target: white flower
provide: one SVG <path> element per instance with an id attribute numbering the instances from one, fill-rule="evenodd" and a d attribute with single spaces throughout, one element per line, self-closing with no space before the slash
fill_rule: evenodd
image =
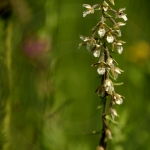
<path id="1" fill-rule="evenodd" d="M 103 58 L 104 59 L 103 57 L 105 56 L 103 56 L 101 57 L 99 62 L 92 65 L 93 66 L 98 66 L 97 70 L 98 74 L 103 75 L 108 67 L 110 67 L 104 62 Z"/>
<path id="2" fill-rule="evenodd" d="M 126 8 L 122 8 L 120 9 L 119 10 L 116 14 L 117 19 L 118 18 L 121 18 L 125 20 L 123 21 L 127 21 L 128 20 L 126 14 L 122 12 L 125 10 L 126 10 Z"/>
<path id="3" fill-rule="evenodd" d="M 112 95 L 113 90 L 114 92 L 114 87 L 112 81 L 110 79 L 106 79 L 104 82 L 105 91 L 109 94 Z"/>
<path id="4" fill-rule="evenodd" d="M 105 18 L 102 16 L 101 20 L 103 21 L 100 22 L 92 29 L 94 33 L 98 28 L 98 33 L 101 38 L 104 37 L 104 36 L 106 32 L 105 26 L 106 26 L 104 22 Z"/>
<path id="5" fill-rule="evenodd" d="M 100 37 L 104 37 L 104 36 L 106 32 L 105 28 L 101 28 L 101 26 L 98 31 L 98 33 Z"/>
<path id="6" fill-rule="evenodd" d="M 110 66 L 104 62 L 104 55 L 103 53 L 98 63 L 93 64 L 92 66 L 98 66 L 97 70 L 98 74 L 103 75 L 106 71 L 106 69 L 110 68 Z"/>
<path id="7" fill-rule="evenodd" d="M 112 70 L 113 75 L 115 79 L 117 79 L 119 74 L 121 74 L 121 72 L 125 72 L 124 71 L 117 67 L 114 67 Z"/>
<path id="8" fill-rule="evenodd" d="M 117 103 L 115 104 L 121 105 L 123 103 L 123 99 L 121 98 L 119 100 L 118 98 L 115 102 Z"/>
<path id="9" fill-rule="evenodd" d="M 114 39 L 114 36 L 109 32 L 107 35 L 107 39 L 108 43 L 113 43 Z"/>
<path id="10" fill-rule="evenodd" d="M 96 42 L 94 38 L 92 37 L 87 37 L 80 35 L 80 39 L 84 41 L 84 43 L 80 43 L 79 45 L 79 49 L 82 45 L 86 46 L 87 50 L 90 50 L 91 46 L 95 45 Z"/>
<path id="11" fill-rule="evenodd" d="M 105 1 L 104 0 L 103 7 L 104 11 L 107 11 L 109 7 L 108 3 Z"/>
<path id="12" fill-rule="evenodd" d="M 97 70 L 98 74 L 103 75 L 105 73 L 106 69 L 105 66 L 106 68 L 106 63 L 104 61 L 100 61 L 98 64 L 98 69 Z"/>
<path id="13" fill-rule="evenodd" d="M 114 45 L 116 45 L 117 50 L 119 54 L 121 54 L 123 50 L 122 44 L 126 43 L 125 42 L 120 40 L 119 41 L 115 41 L 112 45 L 112 49 L 114 49 Z"/>
<path id="14" fill-rule="evenodd" d="M 87 8 L 87 10 L 83 12 L 83 17 L 87 17 L 85 16 L 89 14 L 94 14 L 94 8 L 98 7 L 99 5 L 100 4 L 96 4 L 92 6 L 88 4 L 83 4 L 83 7 Z"/>
<path id="15" fill-rule="evenodd" d="M 101 56 L 100 55 L 100 45 L 99 44 L 95 44 L 95 45 L 91 51 L 92 51 L 94 56 L 97 57 Z"/>
<path id="16" fill-rule="evenodd" d="M 103 75 L 104 74 L 106 70 L 105 67 L 101 67 L 101 65 L 97 70 L 98 74 Z"/>
<path id="17" fill-rule="evenodd" d="M 120 94 L 115 93 L 113 97 L 115 101 L 116 104 L 121 105 L 123 102 L 123 96 L 119 95 Z"/>
<path id="18" fill-rule="evenodd" d="M 93 54 L 95 57 L 99 57 L 100 55 L 100 50 L 95 50 L 93 53 Z"/>
<path id="19" fill-rule="evenodd" d="M 83 12 L 83 17 L 86 17 L 87 14 L 93 14 L 94 12 L 94 8 L 88 4 L 83 4 L 83 7 L 87 8 L 87 10 Z"/>
<path id="20" fill-rule="evenodd" d="M 110 67 L 114 67 L 113 61 L 115 61 L 110 57 L 109 57 L 106 62 Z"/>

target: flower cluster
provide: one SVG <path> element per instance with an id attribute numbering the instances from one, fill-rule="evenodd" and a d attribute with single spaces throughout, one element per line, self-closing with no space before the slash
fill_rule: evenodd
<path id="1" fill-rule="evenodd" d="M 92 53 L 93 53 L 94 57 L 95 57 L 99 58 L 97 62 L 92 65 L 92 66 L 97 67 L 97 73 L 102 77 L 101 80 L 101 84 L 96 90 L 96 92 L 101 99 L 101 103 L 103 107 L 103 113 L 102 118 L 103 124 L 102 135 L 98 149 L 106 149 L 107 142 L 108 141 L 106 140 L 111 138 L 111 131 L 108 125 L 107 120 L 114 122 L 115 117 L 118 116 L 117 111 L 112 107 L 116 104 L 121 105 L 123 102 L 124 97 L 117 93 L 115 90 L 114 86 L 119 84 L 112 82 L 117 80 L 119 74 L 120 75 L 124 71 L 118 67 L 117 68 L 118 63 L 115 60 L 110 54 L 110 52 L 115 52 L 119 54 L 123 53 L 123 45 L 125 42 L 119 39 L 121 36 L 121 32 L 120 27 L 125 25 L 125 23 L 123 22 L 116 22 L 117 18 L 124 20 L 122 21 L 127 21 L 127 17 L 125 13 L 124 14 L 125 8 L 122 8 L 118 10 L 113 9 L 105 0 L 103 0 L 103 4 L 102 5 L 98 4 L 96 4 L 92 6 L 88 4 L 83 4 L 83 5 L 86 9 L 83 13 L 83 17 L 85 17 L 90 14 L 94 14 L 96 10 L 97 11 L 101 11 L 101 17 L 100 21 L 96 24 L 96 26 L 92 28 L 92 34 L 89 36 L 84 36 L 80 35 L 80 38 L 83 42 L 79 44 L 79 49 L 81 46 L 85 46 L 88 51 Z M 110 1 L 114 6 L 114 0 L 109 0 Z M 110 21 L 110 25 L 105 21 L 109 20 Z M 110 101 L 108 101 L 108 97 L 110 97 Z M 111 17 L 110 13 L 110 11 L 112 15 L 113 14 Z M 109 106 L 108 110 L 107 106 L 109 105 Z"/>

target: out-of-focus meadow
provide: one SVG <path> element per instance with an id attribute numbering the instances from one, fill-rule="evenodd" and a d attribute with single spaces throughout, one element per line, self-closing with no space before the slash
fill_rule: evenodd
<path id="1" fill-rule="evenodd" d="M 0 0 L 0 150 L 91 150 L 95 149 L 99 142 L 100 134 L 92 135 L 86 135 L 83 133 L 89 133 L 94 130 L 101 131 L 101 111 L 96 109 L 99 103 L 99 99 L 94 91 L 99 86 L 100 80 L 95 69 L 90 66 L 97 61 L 84 47 L 78 50 L 78 44 L 80 43 L 79 34 L 87 36 L 91 34 L 91 30 L 100 19 L 99 14 L 89 15 L 85 18 L 82 17 L 82 13 L 85 9 L 81 5 L 87 3 L 92 5 L 96 3 L 102 3 L 102 1 L 78 0 L 74 1 L 64 0 Z M 109 143 L 109 149 L 116 150 L 149 150 L 150 132 L 149 126 L 150 124 L 150 46 L 150 23 L 149 19 L 150 9 L 150 1 L 124 0 L 126 1 L 116 0 L 115 9 L 125 7 L 128 19 L 126 26 L 122 27 L 122 40 L 127 42 L 124 46 L 124 50 L 122 55 L 112 54 L 119 64 L 119 67 L 124 70 L 123 74 L 119 76 L 118 82 L 124 82 L 124 85 L 115 88 L 121 94 L 125 96 L 125 100 L 121 106 L 116 106 L 119 116 L 117 120 L 120 124 L 111 126 L 113 135 L 113 139 Z"/>

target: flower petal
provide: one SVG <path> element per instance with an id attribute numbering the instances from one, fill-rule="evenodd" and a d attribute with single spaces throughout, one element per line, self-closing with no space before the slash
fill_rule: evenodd
<path id="1" fill-rule="evenodd" d="M 114 5 L 115 5 L 114 0 L 108 0 Z"/>
<path id="2" fill-rule="evenodd" d="M 99 57 L 100 55 L 100 50 L 95 50 L 93 53 L 93 54 L 95 57 Z"/>
<path id="3" fill-rule="evenodd" d="M 119 26 L 123 26 L 127 24 L 123 22 L 122 22 L 118 22 L 117 25 Z"/>
<path id="4" fill-rule="evenodd" d="M 106 69 L 103 67 L 99 67 L 97 70 L 98 74 L 103 75 L 105 73 Z"/>
<path id="5" fill-rule="evenodd" d="M 121 31 L 120 30 L 116 30 L 117 34 L 118 32 L 118 37 L 121 37 Z"/>
<path id="6" fill-rule="evenodd" d="M 108 10 L 108 6 L 109 6 L 107 2 L 105 1 L 104 0 L 103 7 L 104 11 L 107 11 Z"/>
<path id="7" fill-rule="evenodd" d="M 112 35 L 108 35 L 107 38 L 108 43 L 112 43 L 114 41 L 114 37 Z"/>
<path id="8" fill-rule="evenodd" d="M 98 33 L 100 37 L 104 37 L 104 36 L 106 32 L 104 28 L 100 28 L 98 31 Z"/>
<path id="9" fill-rule="evenodd" d="M 83 12 L 83 17 L 87 17 L 85 16 L 91 13 L 91 10 L 87 10 Z"/>
<path id="10" fill-rule="evenodd" d="M 126 10 L 126 8 L 120 8 L 118 12 L 122 12 Z"/>
<path id="11" fill-rule="evenodd" d="M 96 8 L 96 7 L 100 6 L 100 4 L 96 4 L 92 6 L 92 8 Z"/>
<path id="12" fill-rule="evenodd" d="M 82 6 L 88 9 L 92 8 L 91 7 L 91 5 L 87 4 L 83 4 Z"/>
<path id="13" fill-rule="evenodd" d="M 124 15 L 126 14 L 122 15 L 122 17 L 124 20 L 125 21 L 129 20 L 128 19 L 126 15 Z"/>
<path id="14" fill-rule="evenodd" d="M 123 51 L 123 47 L 120 45 L 118 45 L 117 48 L 118 53 L 121 54 Z"/>
<path id="15" fill-rule="evenodd" d="M 116 99 L 115 103 L 116 101 L 116 104 L 121 105 L 123 103 L 123 99 L 121 97 L 120 99 Z"/>
<path id="16" fill-rule="evenodd" d="M 85 37 L 84 36 L 80 35 L 80 39 L 84 41 L 85 39 Z"/>

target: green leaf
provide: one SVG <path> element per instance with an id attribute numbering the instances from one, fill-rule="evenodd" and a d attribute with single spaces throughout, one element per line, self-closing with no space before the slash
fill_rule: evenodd
<path id="1" fill-rule="evenodd" d="M 108 0 L 114 5 L 115 5 L 114 0 Z"/>
<path id="2" fill-rule="evenodd" d="M 116 122 L 116 121 L 112 119 L 110 115 L 106 115 L 105 118 L 115 124 L 118 124 L 118 122 Z"/>

